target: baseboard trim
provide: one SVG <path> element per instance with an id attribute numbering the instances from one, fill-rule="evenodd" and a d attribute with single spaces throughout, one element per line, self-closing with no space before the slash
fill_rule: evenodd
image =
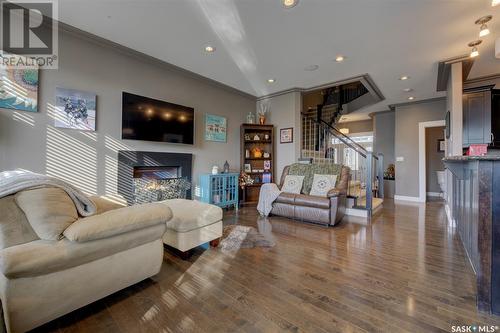
<path id="1" fill-rule="evenodd" d="M 367 210 L 350 208 L 346 208 L 345 214 L 349 216 L 361 217 L 366 218 L 368 217 L 368 212 Z"/>
<path id="2" fill-rule="evenodd" d="M 426 195 L 432 197 L 442 197 L 440 192 L 427 192 Z"/>
<path id="3" fill-rule="evenodd" d="M 394 197 L 395 202 L 396 201 L 401 201 L 418 202 L 422 202 L 419 197 L 408 196 L 396 195 Z"/>
<path id="4" fill-rule="evenodd" d="M 452 219 L 450 206 L 449 206 L 447 202 L 445 205 L 445 210 L 447 218 L 449 224 L 451 225 L 453 224 L 453 220 Z"/>

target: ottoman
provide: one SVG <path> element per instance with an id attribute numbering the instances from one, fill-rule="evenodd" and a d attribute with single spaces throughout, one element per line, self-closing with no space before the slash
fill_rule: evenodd
<path id="1" fill-rule="evenodd" d="M 217 206 L 192 200 L 180 199 L 173 199 L 164 201 L 171 209 L 173 217 L 167 223 L 167 229 L 163 236 L 163 243 L 182 252 L 186 252 L 202 244 L 210 242 L 212 246 L 216 246 L 220 237 L 222 236 L 223 225 L 222 221 L 223 215 L 222 209 Z"/>

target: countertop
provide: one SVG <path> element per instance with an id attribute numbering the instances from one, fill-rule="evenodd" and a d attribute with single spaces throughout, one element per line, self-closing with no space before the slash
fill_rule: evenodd
<path id="1" fill-rule="evenodd" d="M 495 161 L 500 160 L 500 155 L 487 155 L 483 156 L 454 156 L 446 157 L 442 160 L 445 162 L 456 162 L 477 161 Z"/>

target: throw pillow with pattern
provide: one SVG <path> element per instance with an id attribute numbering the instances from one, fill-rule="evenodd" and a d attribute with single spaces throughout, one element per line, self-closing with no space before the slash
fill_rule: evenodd
<path id="1" fill-rule="evenodd" d="M 284 183 L 281 190 L 283 192 L 295 194 L 300 194 L 301 192 L 302 187 L 304 179 L 304 176 L 291 175 L 287 175 L 285 178 Z"/>
<path id="2" fill-rule="evenodd" d="M 326 197 L 328 192 L 332 189 L 335 188 L 336 183 L 337 175 L 328 175 L 314 174 L 314 176 L 312 186 L 310 193 L 310 195 Z"/>

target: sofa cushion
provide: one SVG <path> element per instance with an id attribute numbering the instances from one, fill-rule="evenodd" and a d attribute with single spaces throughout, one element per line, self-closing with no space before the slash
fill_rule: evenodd
<path id="1" fill-rule="evenodd" d="M 306 195 L 300 194 L 301 195 L 296 195 L 295 200 L 295 205 L 298 206 L 305 206 L 315 208 L 325 209 L 329 209 L 330 207 L 330 199 L 325 197 L 314 196 L 310 195 Z"/>
<path id="2" fill-rule="evenodd" d="M 156 225 L 111 237 L 103 239 L 80 243 L 70 241 L 64 238 L 57 241 L 38 240 L 4 249 L 0 251 L 0 271 L 6 278 L 12 278 L 32 277 L 56 272 L 81 265 L 99 259 L 160 239 L 165 231 L 165 224 L 158 224 Z M 92 274 L 96 272 L 88 272 L 88 274 Z"/>
<path id="3" fill-rule="evenodd" d="M 296 163 L 289 166 L 288 171 L 288 175 L 300 175 L 304 176 L 304 181 L 301 193 L 305 194 L 309 194 L 311 190 L 314 174 L 324 174 L 335 175 L 340 176 L 342 169 L 342 165 L 338 164 L 306 164 Z"/>
<path id="4" fill-rule="evenodd" d="M 180 199 L 171 199 L 160 202 L 171 208 L 173 217 L 167 224 L 167 229 L 171 229 L 178 232 L 187 232 L 196 229 L 221 221 L 223 217 L 223 213 L 221 208 L 217 206 L 192 200 Z"/>
<path id="5" fill-rule="evenodd" d="M 72 200 L 66 192 L 60 188 L 50 187 L 44 187 L 31 190 L 22 191 L 16 194 L 16 203 L 26 215 L 26 217 L 33 229 L 40 239 L 51 240 L 57 240 L 61 238 L 64 230 L 78 219 L 78 213 Z"/>
<path id="6" fill-rule="evenodd" d="M 15 201 L 15 196 L 13 195 L 0 198 L 0 249 L 2 249 L 39 239 L 31 226 L 22 210 L 18 206 Z"/>
<path id="7" fill-rule="evenodd" d="M 64 236 L 72 241 L 79 242 L 86 242 L 92 240 L 101 239 L 118 235 L 132 231 L 160 224 L 165 224 L 171 219 L 172 215 L 170 208 L 159 203 L 150 203 L 146 204 L 138 205 L 111 210 L 101 214 L 79 219 L 68 227 L 64 232 Z"/>
<path id="8" fill-rule="evenodd" d="M 300 194 L 303 186 L 304 176 L 294 175 L 287 175 L 285 178 L 284 183 L 281 189 L 281 191 L 286 192 L 284 193 Z"/>
<path id="9" fill-rule="evenodd" d="M 295 202 L 295 198 L 297 194 L 288 193 L 282 192 L 275 201 L 275 202 L 287 204 L 293 205 Z"/>

